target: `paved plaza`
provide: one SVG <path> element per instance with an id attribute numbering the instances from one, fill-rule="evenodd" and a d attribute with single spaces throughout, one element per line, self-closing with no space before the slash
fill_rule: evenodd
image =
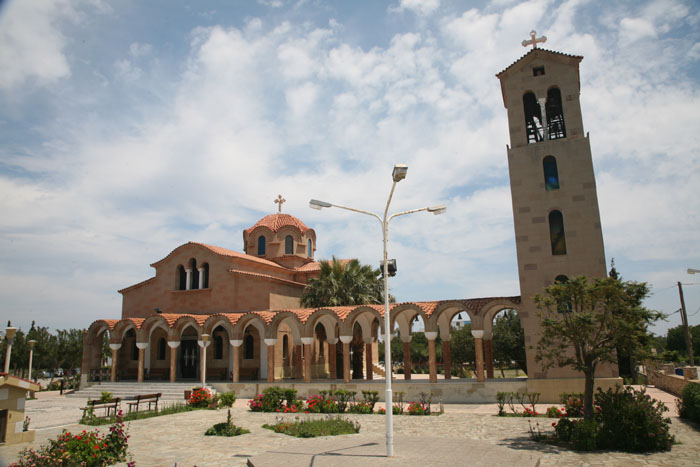
<path id="1" fill-rule="evenodd" d="M 552 419 L 544 418 L 530 419 L 493 416 L 497 411 L 496 404 L 446 405 L 442 416 L 420 417 L 400 416 L 394 417 L 396 456 L 390 459 L 384 456 L 385 418 L 379 415 L 346 415 L 361 424 L 361 432 L 356 435 L 309 439 L 299 439 L 272 432 L 261 427 L 265 423 L 274 422 L 278 415 L 248 412 L 246 399 L 237 401 L 232 411 L 235 424 L 249 429 L 252 433 L 233 438 L 205 437 L 203 432 L 215 423 L 225 421 L 226 410 L 203 410 L 129 422 L 128 429 L 130 435 L 129 450 L 138 466 L 241 466 L 249 464 L 256 466 L 349 466 L 353 465 L 400 466 L 450 465 L 631 466 L 641 465 L 660 466 L 700 466 L 700 429 L 677 418 L 672 395 L 650 388 L 649 394 L 666 402 L 671 411 L 673 433 L 679 442 L 670 452 L 644 455 L 614 452 L 578 453 L 530 441 L 527 422 L 539 423 L 546 430 L 551 430 Z M 31 419 L 31 427 L 37 430 L 33 446 L 37 446 L 56 436 L 64 429 L 72 431 L 95 428 L 79 425 L 80 411 L 86 400 L 79 398 L 69 398 L 52 393 L 39 393 L 39 399 L 27 402 L 27 414 Z M 0 447 L 0 465 L 8 465 L 26 445 Z M 543 412 L 544 404 L 537 408 Z"/>

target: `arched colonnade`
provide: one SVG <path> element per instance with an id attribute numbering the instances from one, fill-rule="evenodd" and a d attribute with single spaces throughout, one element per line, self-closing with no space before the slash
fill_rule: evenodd
<path id="1" fill-rule="evenodd" d="M 98 369 L 101 361 L 103 341 L 107 332 L 112 360 L 110 380 L 135 379 L 140 382 L 146 379 L 196 379 L 205 380 L 208 375 L 216 379 L 233 381 L 266 379 L 269 383 L 284 378 L 293 378 L 309 382 L 315 379 L 342 379 L 347 383 L 352 379 L 351 371 L 364 366 L 366 379 L 372 379 L 372 364 L 378 336 L 384 334 L 384 307 L 380 305 L 210 314 L 155 314 L 146 318 L 126 318 L 119 320 L 96 320 L 84 334 L 83 374 L 88 375 Z M 458 313 L 465 312 L 470 316 L 476 351 L 476 375 L 479 382 L 493 377 L 493 359 L 491 343 L 493 317 L 504 309 L 518 309 L 521 297 L 498 297 L 460 300 L 392 304 L 390 308 L 392 329 L 397 329 L 404 346 L 404 379 L 411 379 L 410 343 L 413 325 L 418 317 L 422 319 L 428 344 L 430 381 L 437 382 L 436 341 L 438 334 L 442 340 L 445 378 L 450 379 L 450 343 L 451 321 Z"/>

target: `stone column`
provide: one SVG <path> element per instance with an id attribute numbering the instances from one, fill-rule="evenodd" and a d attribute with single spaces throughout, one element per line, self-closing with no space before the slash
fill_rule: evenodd
<path id="1" fill-rule="evenodd" d="M 337 379 L 337 366 L 336 351 L 336 347 L 337 339 L 330 339 L 326 342 L 328 342 L 328 351 L 329 367 L 330 379 Z"/>
<path id="2" fill-rule="evenodd" d="M 199 289 L 203 289 L 204 287 L 204 272 L 205 268 L 201 267 L 203 268 L 197 268 L 199 274 L 198 277 L 198 287 Z"/>
<path id="3" fill-rule="evenodd" d="M 350 375 L 350 344 L 354 336 L 340 336 L 339 338 L 343 346 L 343 378 L 345 383 L 349 383 L 351 378 Z"/>
<path id="4" fill-rule="evenodd" d="M 477 377 L 478 382 L 485 382 L 484 371 L 483 341 L 484 330 L 471 330 L 472 334 L 474 338 L 475 344 L 476 365 Z"/>
<path id="5" fill-rule="evenodd" d="M 302 344 L 294 344 L 294 367 L 295 379 L 300 380 L 304 378 L 303 364 L 302 351 Z"/>
<path id="6" fill-rule="evenodd" d="M 177 349 L 180 345 L 180 341 L 168 341 L 168 345 L 170 349 L 170 361 L 169 378 L 170 382 L 176 382 L 177 360 Z"/>
<path id="7" fill-rule="evenodd" d="M 490 379 L 494 379 L 493 349 L 492 351 L 492 338 L 488 338 L 484 340 L 484 356 L 486 368 L 486 377 Z"/>
<path id="8" fill-rule="evenodd" d="M 118 355 L 118 351 L 121 347 L 122 343 L 110 343 L 109 346 L 111 350 L 112 356 L 112 365 L 110 375 L 110 382 L 116 382 L 117 380 Z"/>
<path id="9" fill-rule="evenodd" d="M 185 270 L 186 272 L 186 290 L 191 290 L 191 284 L 192 270 L 193 269 L 189 268 Z"/>
<path id="10" fill-rule="evenodd" d="M 442 341 L 443 357 L 444 377 L 446 380 L 451 379 L 451 357 L 450 342 L 449 337 L 447 339 Z"/>
<path id="11" fill-rule="evenodd" d="M 365 342 L 365 355 L 366 377 L 367 381 L 373 380 L 372 347 L 372 342 Z"/>
<path id="12" fill-rule="evenodd" d="M 230 343 L 233 347 L 233 360 L 232 381 L 235 383 L 239 382 L 240 378 L 240 349 L 244 341 L 241 339 L 231 339 Z"/>
<path id="13" fill-rule="evenodd" d="M 136 345 L 138 349 L 138 367 L 137 382 L 141 383 L 144 379 L 144 374 L 145 350 L 148 346 L 148 342 L 137 342 Z"/>
<path id="14" fill-rule="evenodd" d="M 206 368 L 207 364 L 206 359 L 206 349 L 211 343 L 210 339 L 206 342 L 198 339 L 198 345 L 200 346 L 201 350 L 200 374 L 202 386 L 206 385 Z"/>
<path id="15" fill-rule="evenodd" d="M 302 337 L 301 340 L 304 347 L 304 355 L 303 359 L 304 363 L 304 382 L 309 384 L 312 380 L 312 361 L 313 355 L 312 347 L 314 343 L 314 337 Z"/>
<path id="16" fill-rule="evenodd" d="M 436 355 L 435 340 L 437 337 L 437 332 L 426 332 L 424 333 L 428 341 L 429 367 L 429 380 L 432 384 L 437 382 L 437 368 Z"/>
<path id="17" fill-rule="evenodd" d="M 274 374 L 275 372 L 274 349 L 277 339 L 273 339 L 265 338 L 264 341 L 267 347 L 267 383 L 274 383 L 275 379 Z"/>
<path id="18" fill-rule="evenodd" d="M 411 366 L 411 353 L 410 344 L 411 336 L 409 335 L 405 341 L 402 336 L 403 350 L 404 372 L 404 380 L 411 380 L 411 374 L 412 370 Z"/>

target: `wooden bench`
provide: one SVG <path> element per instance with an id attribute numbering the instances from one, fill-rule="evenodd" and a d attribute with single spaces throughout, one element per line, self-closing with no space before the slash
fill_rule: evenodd
<path id="1" fill-rule="evenodd" d="M 154 405 L 156 413 L 158 409 L 158 401 L 162 394 L 163 393 L 155 393 L 153 394 L 138 395 L 132 400 L 127 402 L 129 409 L 129 414 L 135 407 L 135 411 L 138 412 L 140 404 L 148 404 L 148 410 L 151 411 Z"/>
<path id="2" fill-rule="evenodd" d="M 89 410 L 94 416 L 94 411 L 100 409 L 104 409 L 106 414 L 102 417 L 109 417 L 112 412 L 116 416 L 117 411 L 121 398 L 113 398 L 107 401 L 102 401 L 98 399 L 94 400 L 87 400 L 87 406 L 82 408 L 83 412 L 83 418 Z"/>
<path id="3" fill-rule="evenodd" d="M 258 368 L 240 368 L 239 371 L 239 380 L 257 380 L 258 378 Z"/>
<path id="4" fill-rule="evenodd" d="M 146 379 L 151 380 L 168 380 L 170 375 L 170 368 L 152 368 L 147 370 Z"/>

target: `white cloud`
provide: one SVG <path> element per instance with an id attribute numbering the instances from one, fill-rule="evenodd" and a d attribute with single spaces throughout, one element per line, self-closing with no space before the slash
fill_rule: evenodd
<path id="1" fill-rule="evenodd" d="M 621 39 L 625 42 L 632 42 L 646 38 L 656 38 L 657 34 L 656 30 L 650 21 L 640 18 L 623 18 L 620 22 L 620 33 Z"/>
<path id="2" fill-rule="evenodd" d="M 388 10 L 391 12 L 401 12 L 407 10 L 421 16 L 429 16 L 439 8 L 440 4 L 440 0 L 400 0 L 399 5 L 395 6 L 390 6 Z"/>
<path id="3" fill-rule="evenodd" d="M 137 58 L 149 55 L 152 52 L 153 48 L 151 44 L 134 42 L 129 45 L 129 51 L 133 58 Z"/>

